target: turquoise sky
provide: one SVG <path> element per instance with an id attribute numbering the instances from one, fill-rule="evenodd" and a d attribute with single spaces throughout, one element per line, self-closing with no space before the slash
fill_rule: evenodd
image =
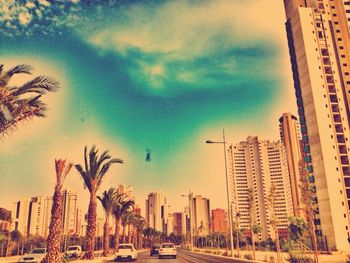
<path id="1" fill-rule="evenodd" d="M 29 63 L 38 69 L 35 74 L 48 74 L 58 79 L 62 84 L 62 89 L 51 97 L 48 103 L 51 108 L 46 121 L 36 120 L 21 127 L 3 140 L 0 161 L 0 204 L 8 204 L 22 197 L 51 193 L 54 179 L 47 176 L 53 173 L 53 157 L 70 157 L 72 152 L 78 152 L 82 157 L 84 145 L 94 145 L 110 149 L 112 154 L 125 160 L 123 167 L 114 168 L 102 188 L 107 188 L 117 183 L 132 184 L 140 204 L 144 202 L 147 193 L 159 189 L 165 191 L 174 199 L 190 188 L 212 199 L 216 206 L 224 206 L 223 182 L 216 179 L 223 174 L 222 148 L 203 145 L 207 135 L 220 139 L 223 126 L 236 140 L 243 140 L 251 132 L 277 139 L 278 129 L 277 119 L 272 119 L 285 111 L 291 111 L 288 107 L 280 107 L 281 112 L 276 111 L 282 101 L 295 101 L 287 93 L 289 75 L 285 75 L 286 45 L 281 40 L 284 36 L 282 5 L 270 9 L 270 13 L 257 17 L 256 10 L 262 6 L 271 7 L 269 0 L 253 1 L 161 1 L 93 1 L 65 1 L 29 0 L 0 2 L 0 21 L 4 29 L 0 34 L 0 61 L 8 66 L 18 63 Z M 67 182 L 68 187 L 82 192 L 75 170 Z M 147 151 L 151 153 L 151 161 L 146 161 Z M 80 162 L 73 154 L 73 162 Z M 82 140 L 90 137 L 95 141 Z"/>

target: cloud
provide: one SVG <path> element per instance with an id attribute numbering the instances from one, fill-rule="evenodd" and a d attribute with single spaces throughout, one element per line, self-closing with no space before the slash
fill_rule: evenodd
<path id="1" fill-rule="evenodd" d="M 32 19 L 32 15 L 30 13 L 26 12 L 23 12 L 19 14 L 19 21 L 22 25 L 26 25 L 29 24 Z"/>
<path id="2" fill-rule="evenodd" d="M 264 0 L 246 1 L 204 1 L 194 5 L 192 1 L 168 1 L 159 5 L 134 4 L 117 14 L 114 19 L 104 19 L 88 26 L 84 30 L 76 32 L 82 39 L 102 52 L 112 52 L 134 63 L 128 70 L 133 79 L 154 95 L 168 95 L 173 93 L 171 89 L 179 91 L 179 87 L 184 91 L 190 88 L 219 88 L 225 86 L 234 86 L 234 79 L 241 80 L 245 77 L 252 77 L 252 72 L 258 70 L 258 76 L 266 75 L 265 78 L 277 79 L 280 74 L 276 69 L 278 61 L 276 54 L 281 41 L 286 36 L 276 29 L 276 18 L 281 21 L 280 25 L 283 29 L 283 15 L 279 6 Z M 261 12 L 261 10 L 269 10 L 269 12 Z M 161 87 L 164 89 L 153 89 Z"/>
<path id="3" fill-rule="evenodd" d="M 117 21 L 102 23 L 90 32 L 83 36 L 92 44 L 103 49 L 114 50 L 121 53 L 126 52 L 133 47 L 147 53 L 162 53 L 186 59 L 213 51 L 215 52 L 224 47 L 255 45 L 256 41 L 276 38 L 275 17 L 269 12 L 260 12 L 268 8 L 275 10 L 271 4 L 261 0 L 259 1 L 208 1 L 198 5 L 191 4 L 190 1 L 171 1 L 158 6 L 149 7 L 145 5 L 138 5 L 130 7 L 122 18 L 128 23 Z"/>

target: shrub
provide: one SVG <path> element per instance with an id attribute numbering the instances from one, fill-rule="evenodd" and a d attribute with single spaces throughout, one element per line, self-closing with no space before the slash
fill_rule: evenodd
<path id="1" fill-rule="evenodd" d="M 252 255 L 248 254 L 244 255 L 243 257 L 248 260 L 252 260 Z"/>
<path id="2" fill-rule="evenodd" d="M 292 263 L 312 263 L 314 262 L 313 259 L 305 255 L 300 251 L 290 251 L 289 254 L 289 262 Z"/>

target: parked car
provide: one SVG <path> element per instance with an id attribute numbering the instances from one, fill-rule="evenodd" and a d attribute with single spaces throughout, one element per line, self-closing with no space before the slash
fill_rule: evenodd
<path id="1" fill-rule="evenodd" d="M 76 245 L 74 246 L 69 246 L 65 252 L 64 257 L 67 258 L 80 258 L 82 255 L 82 250 L 81 246 Z"/>
<path id="2" fill-rule="evenodd" d="M 36 248 L 34 249 L 33 249 L 28 253 L 24 255 L 19 259 L 18 263 L 40 263 L 42 259 L 46 256 L 47 252 L 46 248 Z"/>
<path id="3" fill-rule="evenodd" d="M 151 248 L 150 249 L 150 256 L 157 255 L 159 254 L 159 250 L 161 246 L 161 244 L 153 244 Z"/>
<path id="4" fill-rule="evenodd" d="M 134 261 L 137 260 L 137 252 L 133 245 L 134 244 L 120 244 L 117 249 L 115 256 L 115 261 L 124 260 L 130 260 Z"/>
<path id="5" fill-rule="evenodd" d="M 159 251 L 159 259 L 160 259 L 166 256 L 170 256 L 174 258 L 176 258 L 177 252 L 177 250 L 174 244 L 172 243 L 163 243 L 160 248 Z"/>

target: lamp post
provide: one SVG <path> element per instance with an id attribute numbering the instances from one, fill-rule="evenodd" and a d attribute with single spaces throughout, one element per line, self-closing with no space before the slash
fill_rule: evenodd
<path id="1" fill-rule="evenodd" d="M 180 195 L 183 197 L 188 197 L 189 199 L 189 214 L 190 228 L 190 232 L 189 230 L 190 236 L 190 251 L 194 250 L 193 249 L 193 245 L 192 232 L 192 217 L 191 215 L 192 211 L 191 206 L 193 194 L 190 190 L 188 195 Z"/>
<path id="2" fill-rule="evenodd" d="M 225 168 L 226 184 L 227 200 L 229 220 L 230 238 L 231 252 L 231 256 L 234 257 L 233 249 L 233 239 L 232 222 L 230 205 L 229 190 L 228 179 L 227 168 L 226 149 L 226 142 L 224 128 L 223 130 L 223 141 L 215 141 L 207 140 L 206 143 L 211 144 L 217 143 L 225 145 L 224 146 L 224 160 Z"/>

